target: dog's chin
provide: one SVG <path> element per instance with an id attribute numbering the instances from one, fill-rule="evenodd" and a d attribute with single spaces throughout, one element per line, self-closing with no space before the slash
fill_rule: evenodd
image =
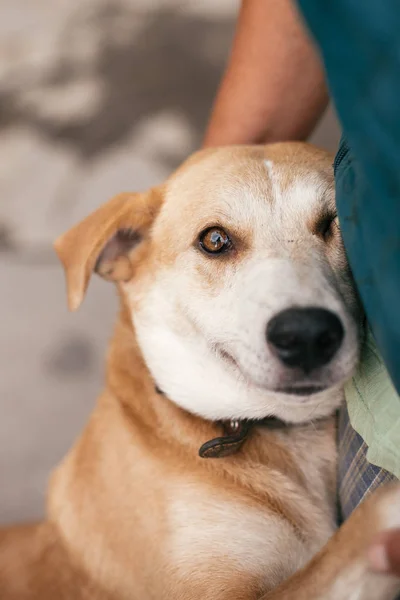
<path id="1" fill-rule="evenodd" d="M 329 417 L 331 416 L 340 405 L 343 398 L 342 389 L 342 383 L 333 384 L 335 385 L 318 383 L 319 384 L 296 384 L 292 385 L 278 386 L 273 389 L 265 389 L 269 399 L 274 398 L 274 405 L 273 416 L 289 424 L 305 424 Z"/>

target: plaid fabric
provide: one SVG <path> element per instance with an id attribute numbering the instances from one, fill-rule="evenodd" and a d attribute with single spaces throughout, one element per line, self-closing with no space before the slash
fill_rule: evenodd
<path id="1" fill-rule="evenodd" d="M 359 434 L 352 428 L 345 405 L 340 412 L 339 423 L 339 498 L 342 518 L 346 519 L 357 506 L 372 492 L 379 486 L 388 482 L 396 480 L 394 476 L 384 469 L 375 466 L 368 462 L 366 458 L 366 454 L 367 446 Z"/>

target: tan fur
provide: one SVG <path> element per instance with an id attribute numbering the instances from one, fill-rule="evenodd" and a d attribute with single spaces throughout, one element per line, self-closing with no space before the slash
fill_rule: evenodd
<path id="1" fill-rule="evenodd" d="M 182 600 L 329 599 L 361 597 L 365 600 L 394 598 L 399 582 L 369 574 L 364 552 L 373 535 L 387 525 L 400 524 L 400 510 L 390 510 L 390 524 L 385 510 L 400 498 L 397 487 L 380 493 L 362 506 L 328 543 L 336 527 L 336 431 L 333 417 L 283 430 L 256 428 L 238 454 L 223 459 L 203 460 L 197 455 L 200 445 L 221 433 L 219 425 L 186 412 L 166 396 L 158 394 L 136 338 L 131 313 L 146 303 L 148 289 L 161 272 L 171 268 L 182 248 L 192 243 L 184 226 L 210 211 L 215 198 L 207 196 L 208 173 L 226 167 L 217 186 L 234 186 L 236 181 L 257 177 L 257 184 L 273 203 L 271 183 L 265 177 L 263 162 L 254 167 L 254 155 L 281 165 L 276 173 L 283 190 L 314 170 L 321 170 L 331 186 L 330 156 L 304 144 L 286 144 L 262 148 L 244 147 L 202 152 L 189 159 L 165 185 L 146 194 L 125 194 L 118 196 L 56 241 L 56 249 L 66 271 L 69 307 L 74 310 L 81 304 L 96 262 L 98 271 L 118 284 L 122 305 L 108 353 L 105 389 L 81 437 L 53 475 L 49 489 L 47 521 L 37 525 L 7 529 L 0 533 L 0 600 Z M 97 262 L 106 244 L 119 228 L 132 228 L 141 233 L 140 245 L 102 265 Z M 213 270 L 199 266 L 198 277 L 216 296 L 227 269 L 236 268 L 221 261 Z M 252 228 L 244 223 L 237 236 L 242 240 L 235 261 L 241 262 L 254 245 Z M 192 202 L 185 206 L 184 193 L 188 186 L 195 191 Z"/>

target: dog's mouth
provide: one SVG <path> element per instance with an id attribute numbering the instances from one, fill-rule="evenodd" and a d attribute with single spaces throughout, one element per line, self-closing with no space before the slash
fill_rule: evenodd
<path id="1" fill-rule="evenodd" d="M 318 385 L 301 385 L 297 386 L 288 386 L 277 388 L 275 391 L 282 394 L 300 396 L 308 397 L 315 394 L 319 393 L 327 389 L 326 386 Z"/>
<path id="2" fill-rule="evenodd" d="M 331 386 L 318 383 L 310 383 L 298 384 L 292 383 L 294 384 L 282 386 L 268 390 L 272 392 L 290 396 L 309 397 L 327 390 Z M 238 362 L 232 354 L 220 346 L 215 348 L 223 360 L 225 361 L 233 367 L 248 379 L 243 372 L 243 370 Z"/>

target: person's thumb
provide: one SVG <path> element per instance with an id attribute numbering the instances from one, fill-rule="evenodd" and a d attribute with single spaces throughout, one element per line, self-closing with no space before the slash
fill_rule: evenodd
<path id="1" fill-rule="evenodd" d="M 374 571 L 382 573 L 390 573 L 400 577 L 400 528 L 385 531 L 377 537 L 369 548 L 367 554 L 370 566 Z"/>

